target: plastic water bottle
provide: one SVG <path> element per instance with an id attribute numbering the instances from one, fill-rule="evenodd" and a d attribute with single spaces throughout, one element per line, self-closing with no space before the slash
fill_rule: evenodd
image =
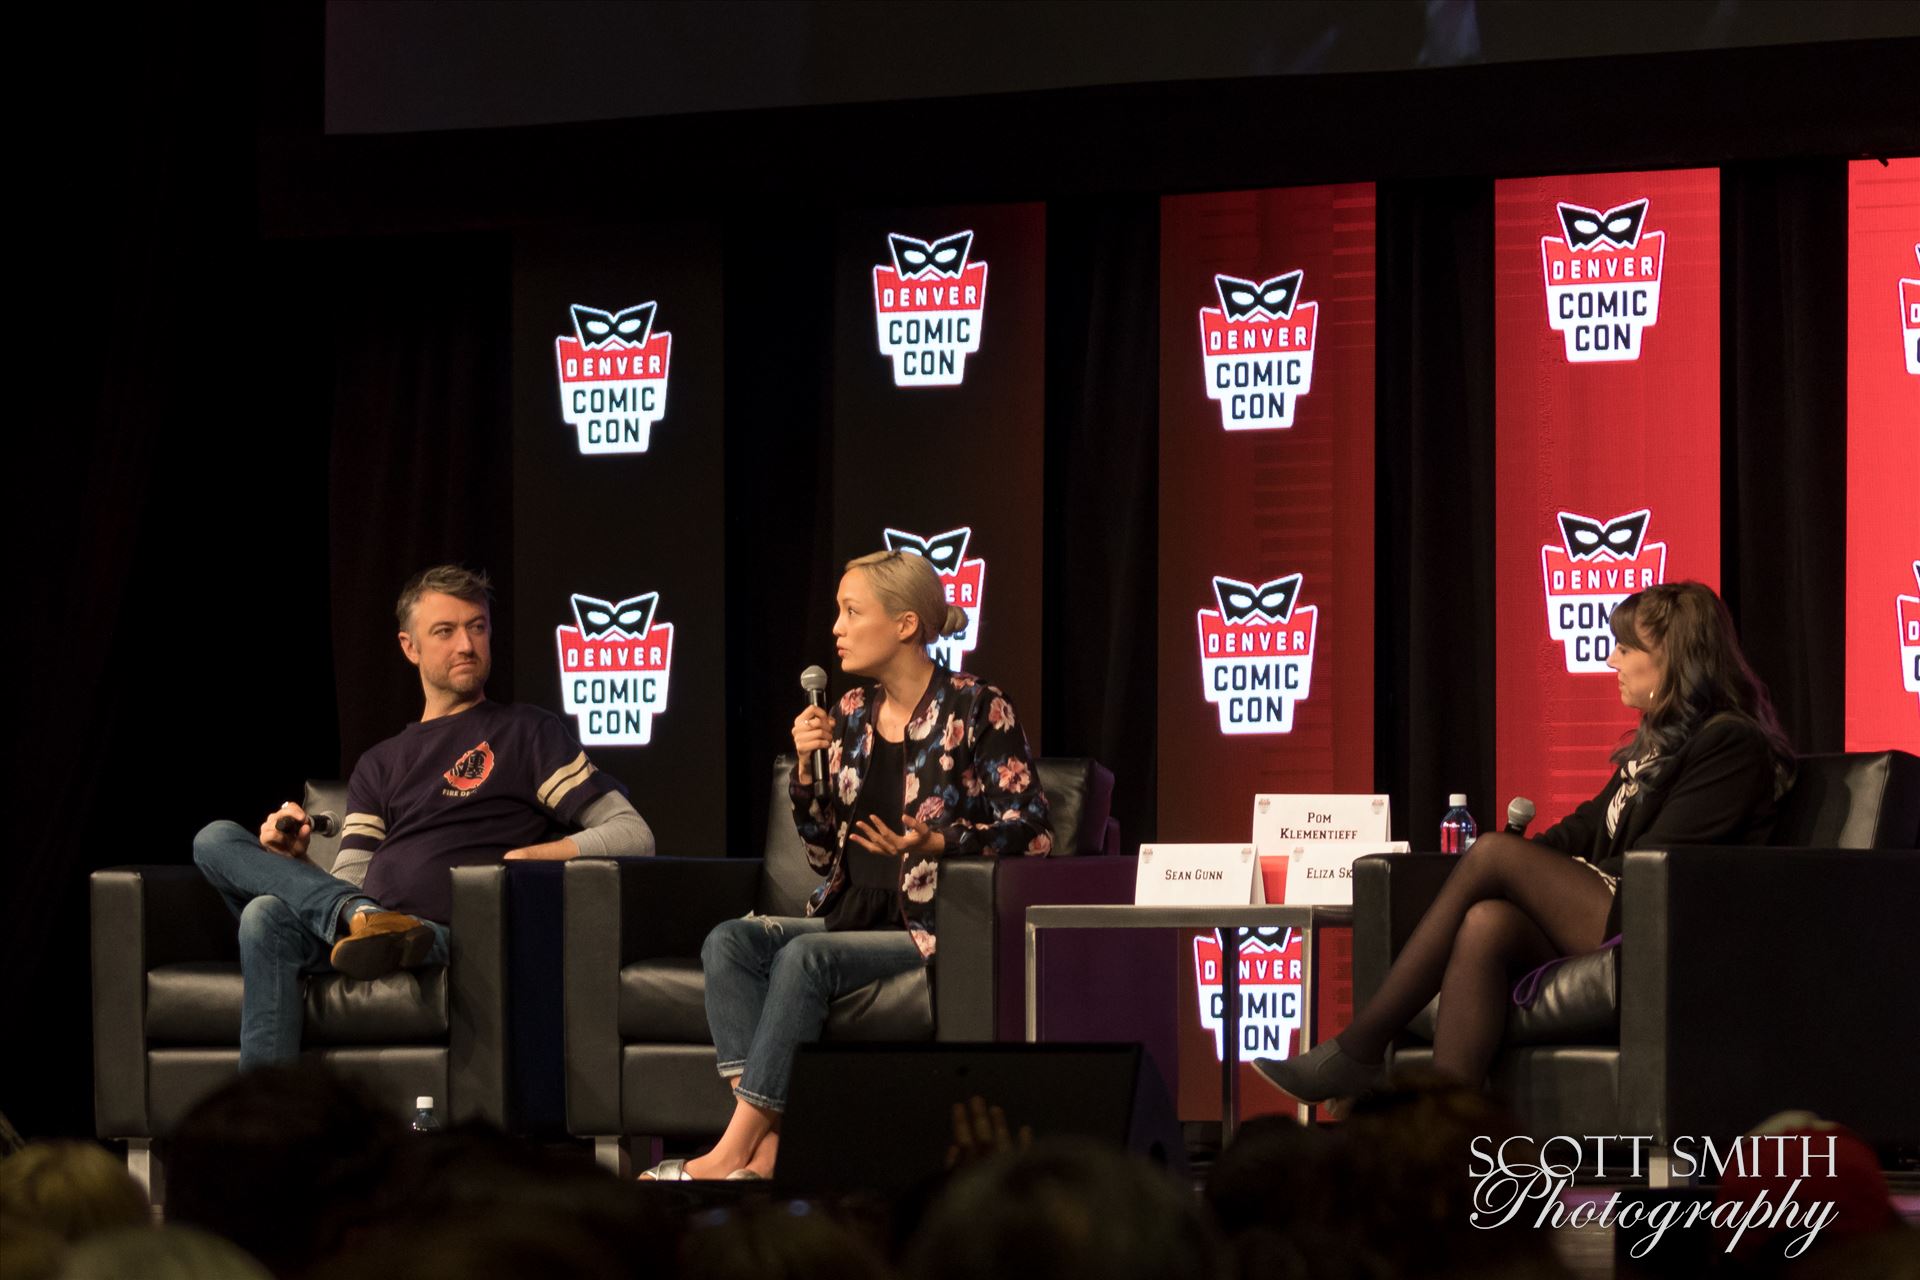
<path id="1" fill-rule="evenodd" d="M 415 1111 L 411 1123 L 411 1130 L 416 1133 L 429 1134 L 438 1132 L 441 1128 L 434 1115 L 434 1098 L 430 1096 L 417 1096 L 415 1103 Z"/>
<path id="2" fill-rule="evenodd" d="M 1453 793 L 1448 796 L 1449 808 L 1443 817 L 1440 828 L 1440 850 L 1445 853 L 1461 854 L 1467 851 L 1477 838 L 1477 825 L 1466 807 L 1467 799 L 1465 793 Z"/>

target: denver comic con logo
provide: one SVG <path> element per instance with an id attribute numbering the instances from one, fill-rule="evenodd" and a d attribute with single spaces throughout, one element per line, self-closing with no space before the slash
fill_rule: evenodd
<path id="1" fill-rule="evenodd" d="M 649 447 L 651 426 L 661 420 L 666 410 L 671 333 L 653 331 L 658 303 L 650 301 L 614 313 L 578 304 L 570 307 L 575 334 L 557 336 L 555 345 L 563 420 L 577 428 L 581 454 L 644 453 Z"/>
<path id="2" fill-rule="evenodd" d="M 895 233 L 887 236 L 893 265 L 875 265 L 873 275 L 879 350 L 892 360 L 895 385 L 900 387 L 957 386 L 963 382 L 966 355 L 979 351 L 987 284 L 988 263 L 968 260 L 974 233 L 968 230 L 930 242 Z"/>
<path id="3" fill-rule="evenodd" d="M 1223 427 L 1228 430 L 1291 428 L 1299 398 L 1311 390 L 1318 303 L 1300 300 L 1304 270 L 1295 270 L 1258 282 L 1217 273 L 1214 283 L 1222 306 L 1199 310 L 1206 395 L 1220 403 Z"/>
<path id="4" fill-rule="evenodd" d="M 985 570 L 984 558 L 968 560 L 964 556 L 972 533 L 969 526 L 926 538 L 894 527 L 883 530 L 886 549 L 919 555 L 927 559 L 938 574 L 948 604 L 960 607 L 966 615 L 967 625 L 961 633 L 939 638 L 927 646 L 929 655 L 952 670 L 962 670 L 962 658 L 977 647 L 980 632 Z"/>
<path id="5" fill-rule="evenodd" d="M 1302 1029 L 1302 934 L 1293 928 L 1261 927 L 1244 931 L 1238 953 L 1238 989 L 1240 1008 L 1238 1062 L 1260 1057 L 1288 1058 L 1293 1055 L 1294 1035 Z M 1201 1026 L 1213 1035 L 1216 1060 L 1224 1060 L 1224 1013 L 1221 930 L 1198 934 L 1193 943 Z"/>
<path id="6" fill-rule="evenodd" d="M 1898 595 L 1896 600 L 1903 685 L 1907 691 L 1920 696 L 1920 596 Z M 1916 586 L 1920 588 L 1920 559 L 1916 559 L 1913 564 Z"/>
<path id="7" fill-rule="evenodd" d="M 1920 279 L 1902 278 L 1899 282 L 1906 370 L 1909 374 L 1920 375 Z M 1916 258 L 1920 260 L 1920 244 L 1915 245 Z"/>
<path id="8" fill-rule="evenodd" d="M 1561 543 L 1543 545 L 1541 553 L 1549 634 L 1565 646 L 1566 668 L 1571 673 L 1604 673 L 1613 642 L 1610 620 L 1614 608 L 1629 595 L 1663 581 L 1667 544 L 1645 542 L 1651 511 L 1643 509 L 1606 521 L 1567 512 L 1558 513 Z"/>
<path id="9" fill-rule="evenodd" d="M 1297 573 L 1257 585 L 1219 576 L 1212 579 L 1218 610 L 1200 609 L 1197 614 L 1204 698 L 1217 707 L 1222 734 L 1287 733 L 1293 729 L 1295 703 L 1308 697 L 1317 625 L 1317 606 L 1298 603 L 1303 577 Z"/>
<path id="10" fill-rule="evenodd" d="M 657 620 L 658 592 L 654 592 L 614 602 L 580 594 L 570 597 L 576 625 L 557 627 L 556 636 L 564 709 L 578 718 L 583 745 L 648 745 L 654 717 L 667 708 L 674 625 Z"/>
<path id="11" fill-rule="evenodd" d="M 1567 361 L 1576 363 L 1628 361 L 1640 358 L 1643 331 L 1657 322 L 1665 232 L 1644 230 L 1649 200 L 1642 198 L 1602 212 L 1561 201 L 1556 207 L 1564 236 L 1542 236 L 1541 244 L 1549 325 L 1563 334 Z"/>

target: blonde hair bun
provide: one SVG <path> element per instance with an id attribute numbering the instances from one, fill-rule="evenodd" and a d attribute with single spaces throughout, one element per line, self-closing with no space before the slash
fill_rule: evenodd
<path id="1" fill-rule="evenodd" d="M 965 628 L 965 612 L 947 603 L 945 593 L 937 572 L 928 560 L 917 554 L 899 551 L 882 551 L 854 558 L 846 563 L 847 570 L 859 569 L 864 572 L 875 595 L 890 618 L 913 612 L 919 624 L 912 642 L 924 645 Z"/>

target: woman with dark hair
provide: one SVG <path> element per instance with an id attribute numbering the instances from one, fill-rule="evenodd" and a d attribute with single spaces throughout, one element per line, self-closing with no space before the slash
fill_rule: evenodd
<path id="1" fill-rule="evenodd" d="M 1434 1040 L 1434 1067 L 1477 1086 L 1485 1080 L 1504 1028 L 1512 976 L 1556 958 L 1591 951 L 1619 933 L 1619 878 L 1625 852 L 1648 844 L 1762 844 L 1771 829 L 1776 803 L 1792 780 L 1794 758 L 1762 685 L 1740 651 L 1729 613 L 1714 591 L 1696 581 L 1655 585 L 1625 599 L 1610 617 L 1615 644 L 1607 664 L 1617 672 L 1621 701 L 1642 713 L 1637 731 L 1612 755 L 1615 771 L 1599 794 L 1535 838 L 1490 832 L 1464 855 L 1414 930 L 1378 991 L 1342 1033 L 1297 1059 L 1256 1061 L 1263 1076 L 1305 1102 L 1357 1095 L 1380 1080 L 1386 1046 L 1438 992 L 1441 996 Z"/>
<path id="2" fill-rule="evenodd" d="M 927 645 L 966 626 L 965 612 L 948 603 L 936 571 L 919 555 L 888 551 L 851 560 L 840 583 L 834 635 L 842 670 L 863 680 L 829 711 L 809 706 L 792 724 L 796 763 L 790 790 L 794 819 L 812 869 L 825 877 L 800 918 L 750 915 L 715 926 L 701 949 L 707 1011 L 721 1074 L 735 1090 L 734 1114 L 715 1147 L 698 1158 L 667 1160 L 642 1176 L 658 1180 L 768 1177 L 773 1171 L 794 1048 L 819 1036 L 834 998 L 881 979 L 924 966 L 935 952 L 934 914 L 940 860 L 957 856 L 1043 856 L 1053 847 L 1046 803 L 1013 705 L 1000 690 L 933 662 Z M 826 779 L 812 777 L 813 751 L 825 753 Z"/>

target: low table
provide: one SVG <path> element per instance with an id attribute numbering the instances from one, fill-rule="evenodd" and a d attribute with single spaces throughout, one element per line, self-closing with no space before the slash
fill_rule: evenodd
<path id="1" fill-rule="evenodd" d="M 1317 1003 L 1314 984 L 1321 927 L 1352 924 L 1351 906 L 1278 905 L 1258 906 L 1139 906 L 1128 904 L 1038 905 L 1027 907 L 1025 931 L 1025 1040 L 1038 1042 L 1038 994 L 1037 933 L 1044 929 L 1218 929 L 1229 932 L 1222 948 L 1223 1056 L 1221 1067 L 1222 1145 L 1230 1141 L 1238 1122 L 1239 1019 L 1238 929 L 1290 927 L 1303 931 L 1301 1054 L 1316 1042 Z M 1302 1124 L 1310 1119 L 1310 1105 L 1301 1102 L 1295 1111 Z"/>

